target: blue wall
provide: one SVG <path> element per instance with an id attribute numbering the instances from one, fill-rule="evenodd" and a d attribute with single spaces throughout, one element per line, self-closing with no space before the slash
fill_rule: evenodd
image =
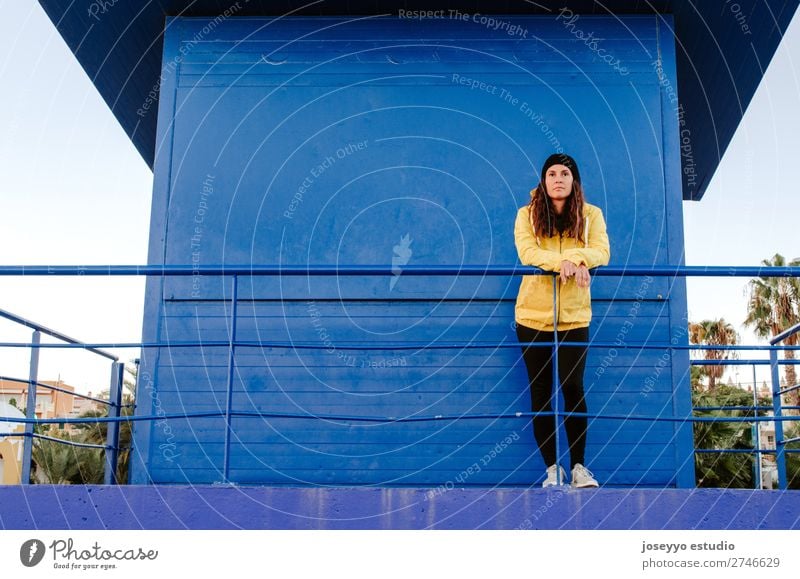
<path id="1" fill-rule="evenodd" d="M 451 19 L 438 20 L 313 18 L 173 19 L 165 36 L 149 261 L 153 264 L 391 264 L 394 257 L 399 276 L 240 280 L 236 340 L 316 343 L 320 351 L 266 347 L 237 349 L 233 407 L 245 411 L 382 416 L 501 413 L 530 410 L 526 378 L 517 349 L 396 350 L 383 352 L 343 349 L 347 342 L 515 341 L 511 325 L 518 278 L 426 278 L 402 276 L 402 265 L 512 264 L 517 261 L 512 232 L 516 208 L 526 203 L 544 158 L 559 146 L 578 159 L 588 200 L 606 213 L 615 264 L 676 264 L 683 263 L 680 166 L 673 35 L 662 17 L 580 17 L 578 21 L 548 17 L 504 17 L 499 28 Z M 339 420 L 235 418 L 230 478 L 243 484 L 518 485 L 541 479 L 543 468 L 526 419 L 368 424 Z M 620 414 L 688 414 L 689 405 L 687 352 L 595 348 L 585 373 L 590 411 Z M 693 486 L 693 460 L 690 427 L 603 419 L 590 425 L 586 462 L 608 485 Z M 683 280 L 603 277 L 592 285 L 596 313 L 591 335 L 603 342 L 686 343 L 686 300 Z M 151 348 L 144 352 L 139 385 L 139 414 L 224 409 L 228 362 L 225 348 Z M 133 482 L 204 483 L 222 480 L 224 420 L 212 418 L 136 425 Z M 188 277 L 148 281 L 143 341 L 229 340 L 230 280 Z"/>

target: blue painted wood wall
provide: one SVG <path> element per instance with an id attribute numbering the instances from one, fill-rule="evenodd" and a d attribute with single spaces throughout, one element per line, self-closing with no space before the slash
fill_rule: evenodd
<path id="1" fill-rule="evenodd" d="M 679 134 L 674 42 L 669 17 L 562 17 L 492 17 L 495 21 L 397 18 L 170 19 L 165 33 L 149 261 L 154 264 L 397 265 L 397 276 L 367 278 L 241 278 L 238 290 L 236 339 L 261 343 L 290 342 L 319 345 L 317 350 L 271 347 L 239 347 L 235 354 L 234 410 L 303 414 L 309 418 L 234 418 L 231 445 L 231 480 L 242 484 L 341 485 L 527 485 L 541 480 L 543 468 L 526 418 L 374 423 L 310 418 L 315 415 L 420 416 L 530 411 L 525 371 L 517 348 L 388 350 L 348 350 L 349 342 L 514 342 L 513 305 L 520 278 L 404 277 L 403 265 L 501 265 L 517 263 L 512 228 L 517 208 L 527 203 L 544 158 L 560 147 L 578 160 L 588 201 L 603 208 L 609 228 L 613 264 L 680 264 L 683 260 Z M 686 344 L 686 297 L 683 279 L 595 279 L 593 339 L 621 346 L 592 349 L 585 377 L 590 411 L 624 415 L 686 415 L 690 407 L 686 351 L 624 349 L 626 343 Z M 607 485 L 693 486 L 693 461 L 690 426 L 617 419 L 590 423 L 587 464 Z M 138 483 L 208 483 L 222 480 L 225 422 L 222 417 L 136 423 L 132 481 Z M 225 410 L 228 350 L 211 346 L 148 348 L 142 353 L 138 414 Z M 143 341 L 229 341 L 232 281 L 206 276 L 148 280 Z"/>

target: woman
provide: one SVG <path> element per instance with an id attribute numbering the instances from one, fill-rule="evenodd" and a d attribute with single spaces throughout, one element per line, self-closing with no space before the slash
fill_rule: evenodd
<path id="1" fill-rule="evenodd" d="M 610 251 L 605 222 L 600 209 L 585 202 L 577 164 L 569 155 L 556 154 L 549 157 L 542 168 L 540 184 L 531 192 L 531 203 L 518 210 L 515 226 L 515 242 L 520 260 L 524 264 L 559 273 L 556 283 L 558 342 L 588 342 L 591 317 L 590 268 L 608 264 Z M 545 275 L 523 276 L 515 308 L 516 330 L 520 342 L 554 342 L 553 278 Z M 587 347 L 558 347 L 558 371 L 566 412 L 587 413 L 584 396 L 583 380 Z M 533 412 L 548 412 L 552 410 L 553 383 L 551 347 L 522 347 L 523 355 L 529 378 Z M 583 464 L 588 420 L 584 417 L 567 417 L 565 421 L 571 460 L 571 483 L 574 488 L 597 487 L 598 483 Z M 533 422 L 534 434 L 547 469 L 544 488 L 564 481 L 565 471 L 557 462 L 555 443 L 555 421 L 553 416 L 535 416 Z"/>

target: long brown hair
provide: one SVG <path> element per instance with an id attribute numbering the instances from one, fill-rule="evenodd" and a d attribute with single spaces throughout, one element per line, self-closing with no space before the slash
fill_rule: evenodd
<path id="1" fill-rule="evenodd" d="M 541 180 L 537 187 L 531 191 L 531 201 L 529 205 L 530 222 L 536 236 L 552 237 L 558 234 L 556 226 L 556 214 L 552 202 L 546 191 L 546 185 Z M 573 180 L 572 191 L 566 200 L 564 208 L 564 217 L 566 224 L 564 234 L 568 237 L 573 237 L 580 243 L 587 243 L 584 237 L 585 219 L 583 214 L 585 205 L 584 192 L 579 180 Z"/>

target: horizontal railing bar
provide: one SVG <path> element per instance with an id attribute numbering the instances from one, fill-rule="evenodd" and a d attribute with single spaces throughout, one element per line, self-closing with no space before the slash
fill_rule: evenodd
<path id="1" fill-rule="evenodd" d="M 777 454 L 777 449 L 760 449 L 759 450 L 753 449 L 695 449 L 694 453 L 740 453 L 751 454 L 755 453 L 766 454 Z M 784 449 L 784 452 L 789 453 L 800 453 L 800 449 Z"/>
<path id="2" fill-rule="evenodd" d="M 800 389 L 800 384 L 796 385 L 795 385 L 781 389 L 779 391 L 781 395 L 783 395 L 794 391 Z M 791 360 L 794 362 L 798 362 L 798 360 Z M 780 365 L 780 360 L 779 363 Z"/>
<path id="3" fill-rule="evenodd" d="M 64 389 L 37 381 L 35 384 L 44 388 L 68 394 L 82 399 L 89 400 L 108 405 L 112 404 L 107 400 L 99 399 Z M 10 381 L 23 383 L 27 386 L 31 380 L 5 376 L 0 376 L 0 380 Z"/>
<path id="4" fill-rule="evenodd" d="M 72 446 L 84 448 L 102 449 L 106 449 L 111 448 L 105 445 L 101 445 L 71 441 L 39 434 L 33 434 L 34 438 L 46 440 L 66 444 Z"/>
<path id="5" fill-rule="evenodd" d="M 776 454 L 776 449 L 701 449 L 695 448 L 694 453 L 702 453 L 739 454 Z"/>
<path id="6" fill-rule="evenodd" d="M 792 437 L 794 438 L 787 439 L 783 441 L 783 444 L 791 444 L 796 442 L 800 442 L 800 437 Z"/>
<path id="7" fill-rule="evenodd" d="M 690 361 L 690 365 L 697 366 L 704 366 L 755 365 L 770 365 L 770 361 L 763 359 L 738 359 L 714 360 L 692 359 Z M 800 360 L 783 360 L 783 359 L 776 362 L 780 365 L 794 365 L 800 362 Z"/>
<path id="8" fill-rule="evenodd" d="M 773 406 L 769 406 L 697 406 L 693 407 L 693 411 L 699 411 L 703 412 L 712 411 L 731 411 L 735 410 L 748 411 L 773 411 Z M 782 406 L 782 409 L 786 409 L 786 406 Z"/>
<path id="9" fill-rule="evenodd" d="M 361 265 L 308 265 L 304 266 L 264 265 L 199 266 L 178 264 L 174 265 L 32 265 L 0 266 L 0 275 L 5 276 L 226 276 L 234 275 L 245 276 L 306 276 L 310 275 L 329 276 L 381 276 L 396 275 L 396 270 L 390 265 L 365 266 Z M 800 267 L 720 266 L 696 266 L 665 265 L 661 266 L 607 266 L 593 270 L 595 276 L 647 276 L 670 277 L 682 276 L 719 277 L 800 277 Z M 408 265 L 403 267 L 402 275 L 419 276 L 435 275 L 448 276 L 505 276 L 528 275 L 553 275 L 553 273 L 532 266 L 512 265 L 485 266 L 481 265 L 447 266 Z"/>
<path id="10" fill-rule="evenodd" d="M 79 344 L 87 346 L 84 342 L 68 336 L 27 319 L 7 311 L 0 309 L 0 316 L 11 321 L 24 326 L 41 332 L 52 337 L 71 344 Z M 86 347 L 87 350 L 116 362 L 118 358 L 112 354 L 92 347 Z"/>
<path id="11" fill-rule="evenodd" d="M 330 349 L 329 345 L 317 342 L 212 341 L 175 342 L 105 342 L 89 344 L 41 344 L 36 347 L 43 348 L 64 349 L 94 347 L 133 348 L 206 347 L 247 347 L 313 349 Z M 479 341 L 434 343 L 424 342 L 405 342 L 376 344 L 372 341 L 366 346 L 364 342 L 352 341 L 342 341 L 335 344 L 337 349 L 348 350 L 405 350 L 409 349 L 500 348 L 538 347 L 543 348 L 552 348 L 554 342 L 519 342 L 515 341 L 493 342 L 477 342 Z M 632 349 L 713 350 L 793 351 L 800 350 L 800 345 L 790 346 L 771 346 L 763 345 L 741 346 L 721 346 L 677 345 L 662 343 L 634 344 L 595 341 L 593 342 L 559 342 L 560 346 L 603 348 Z M 747 360 L 731 359 L 729 360 L 692 360 L 693 365 L 737 365 L 770 364 L 769 360 Z M 22 348 L 31 347 L 30 343 L 22 342 L 0 342 L 0 348 Z M 800 359 L 777 361 L 782 365 L 800 364 Z"/>
<path id="12" fill-rule="evenodd" d="M 528 418 L 536 416 L 555 416 L 556 412 L 534 412 L 496 413 L 461 415 L 442 415 L 415 417 L 377 417 L 350 415 L 323 415 L 280 413 L 270 413 L 247 411 L 232 411 L 231 416 L 254 418 L 282 418 L 351 421 L 378 422 L 415 422 L 472 419 Z M 0 422 L 41 425 L 46 424 L 71 424 L 178 419 L 223 417 L 227 414 L 223 411 L 203 412 L 111 417 L 81 418 L 57 418 L 37 419 L 0 417 Z M 561 412 L 559 416 L 570 417 L 582 417 L 596 419 L 680 422 L 779 422 L 800 421 L 800 416 L 734 417 L 701 417 L 691 416 L 687 417 L 640 415 L 577 413 Z"/>
<path id="13" fill-rule="evenodd" d="M 5 437 L 15 437 L 24 438 L 28 437 L 46 440 L 66 444 L 71 446 L 91 448 L 104 449 L 111 448 L 104 445 L 99 445 L 88 443 L 81 443 L 35 433 L 28 433 L 22 432 L 20 433 L 9 433 L 0 435 L 0 440 Z"/>
<path id="14" fill-rule="evenodd" d="M 9 433 L 0 435 L 0 440 L 4 437 L 17 437 L 22 438 L 29 437 L 48 440 L 54 442 L 66 444 L 71 446 L 91 448 L 102 449 L 111 449 L 112 447 L 105 445 L 99 445 L 88 443 L 82 443 L 34 433 L 35 434 L 23 433 Z M 131 446 L 125 447 L 122 446 L 117 448 L 117 451 L 130 450 Z"/>
<path id="15" fill-rule="evenodd" d="M 770 340 L 770 343 L 774 345 L 775 344 L 783 340 L 800 331 L 800 323 L 799 323 L 785 330 Z"/>
<path id="16" fill-rule="evenodd" d="M 82 443 L 39 434 L 31 434 L 33 438 L 41 439 L 76 447 L 99 449 L 107 449 L 112 448 L 105 445 L 101 445 L 86 443 Z M 735 453 L 752 454 L 756 453 L 761 454 L 774 454 L 778 451 L 775 449 L 699 449 L 695 448 L 694 453 Z M 30 435 L 23 433 L 10 433 L 2 436 L 6 437 L 25 437 Z M 800 441 L 800 437 L 787 440 L 782 444 L 789 444 L 795 442 Z M 800 449 L 785 449 L 785 452 L 800 452 Z M 130 448 L 121 447 L 116 450 L 126 450 Z M 553 414 L 552 412 L 542 414 Z"/>

